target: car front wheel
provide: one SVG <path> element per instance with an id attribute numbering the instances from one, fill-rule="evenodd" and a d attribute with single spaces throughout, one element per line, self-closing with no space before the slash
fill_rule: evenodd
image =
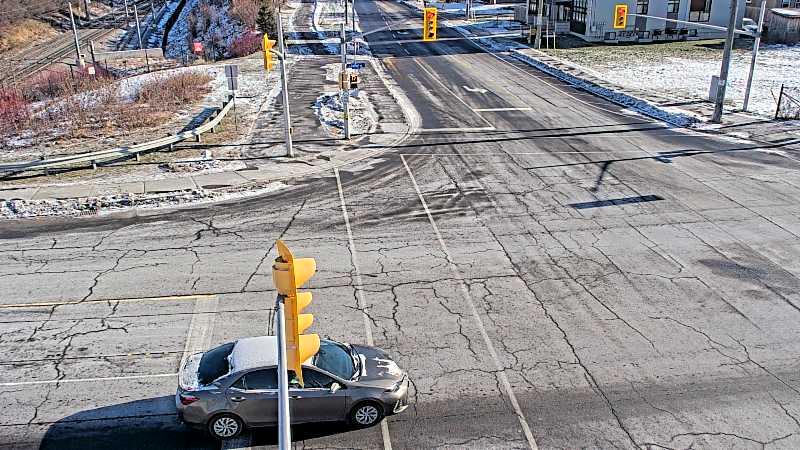
<path id="1" fill-rule="evenodd" d="M 382 419 L 384 415 L 382 407 L 376 403 L 372 402 L 365 402 L 357 405 L 352 409 L 349 415 L 349 422 L 354 425 L 361 427 L 366 427 L 374 425 Z"/>
<path id="2" fill-rule="evenodd" d="M 209 422 L 208 429 L 209 433 L 216 438 L 224 440 L 233 438 L 237 436 L 241 433 L 243 426 L 241 419 L 231 414 L 222 414 L 215 417 Z"/>

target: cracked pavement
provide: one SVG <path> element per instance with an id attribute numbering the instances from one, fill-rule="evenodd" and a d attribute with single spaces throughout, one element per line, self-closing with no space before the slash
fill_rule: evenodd
<path id="1" fill-rule="evenodd" d="M 273 330 L 271 270 L 275 239 L 284 239 L 297 255 L 316 257 L 318 271 L 310 283 L 315 332 L 344 341 L 365 343 L 364 314 L 375 340 L 410 374 L 410 409 L 387 420 L 392 448 L 531 448 L 521 425 L 527 423 L 539 448 L 693 448 L 792 449 L 800 447 L 800 385 L 797 356 L 800 349 L 800 164 L 794 155 L 762 152 L 752 143 L 668 129 L 511 62 L 505 62 L 458 41 L 372 46 L 387 71 L 414 102 L 423 128 L 450 128 L 459 114 L 490 122 L 494 131 L 419 132 L 412 139 L 376 159 L 339 169 L 363 286 L 358 286 L 334 172 L 321 174 L 264 196 L 192 209 L 136 211 L 102 217 L 0 223 L 0 280 L 5 288 L 0 305 L 0 348 L 5 353 L 0 391 L 5 414 L 0 420 L 0 448 L 219 448 L 219 444 L 179 425 L 174 415 L 175 373 L 187 347 L 192 323 L 206 323 L 212 345 Z M 296 428 L 297 448 L 385 448 L 380 426 L 356 431 L 337 426 Z M 411 14 L 396 3 L 378 2 L 357 5 L 363 28 Z M 253 446 L 273 447 L 275 434 L 268 430 L 252 434 Z M 473 112 L 524 104 L 534 111 Z M 194 308 L 209 295 L 217 299 L 216 309 Z M 610 199 L 643 199 L 652 194 L 661 200 L 603 203 Z M 461 86 L 486 89 L 488 93 L 466 92 Z M 356 289 L 363 289 L 365 304 L 359 303 Z M 375 42 L 393 38 L 377 32 Z"/>

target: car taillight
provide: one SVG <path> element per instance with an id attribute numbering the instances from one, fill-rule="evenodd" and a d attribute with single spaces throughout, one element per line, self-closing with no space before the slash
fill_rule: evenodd
<path id="1" fill-rule="evenodd" d="M 184 406 L 189 405 L 199 400 L 199 398 L 194 396 L 188 395 L 182 395 L 184 394 L 180 395 L 180 400 L 181 402 Z"/>

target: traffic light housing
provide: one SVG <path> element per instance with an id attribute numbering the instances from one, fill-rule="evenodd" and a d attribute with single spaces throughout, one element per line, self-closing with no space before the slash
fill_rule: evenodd
<path id="1" fill-rule="evenodd" d="M 359 78 L 357 73 L 351 73 L 349 77 L 349 83 L 350 89 L 358 89 L 358 84 Z"/>
<path id="2" fill-rule="evenodd" d="M 627 25 L 628 8 L 628 4 L 616 4 L 615 7 L 614 23 L 613 28 L 616 29 L 625 29 Z"/>
<path id="3" fill-rule="evenodd" d="M 437 15 L 438 9 L 434 7 L 424 8 L 423 35 L 423 41 L 435 41 L 437 38 Z"/>
<path id="4" fill-rule="evenodd" d="M 270 40 L 265 32 L 263 36 L 263 43 L 262 47 L 264 60 L 264 67 L 266 71 L 270 71 L 272 68 L 274 63 L 273 63 L 271 51 L 276 42 L 275 40 Z"/>
<path id="5" fill-rule="evenodd" d="M 316 334 L 301 334 L 313 324 L 313 314 L 300 314 L 312 302 L 312 294 L 308 292 L 298 292 L 297 289 L 308 281 L 316 271 L 316 262 L 314 258 L 294 258 L 291 252 L 282 241 L 278 240 L 276 244 L 279 255 L 272 268 L 274 285 L 280 295 L 284 296 L 284 309 L 285 323 L 284 328 L 287 358 L 287 370 L 293 370 L 302 387 L 304 383 L 302 375 L 302 363 L 318 353 L 320 346 L 320 337 Z"/>

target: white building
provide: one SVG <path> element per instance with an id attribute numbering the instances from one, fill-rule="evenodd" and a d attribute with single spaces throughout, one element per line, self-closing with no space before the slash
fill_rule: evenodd
<path id="1" fill-rule="evenodd" d="M 727 27 L 729 21 L 731 0 L 544 0 L 545 6 L 543 12 L 546 22 L 542 25 L 559 33 L 568 33 L 592 42 L 649 42 L 669 40 L 688 40 L 724 37 L 726 32 L 701 27 L 700 25 L 712 25 Z M 629 13 L 644 15 L 652 17 L 628 17 L 626 29 L 613 29 L 615 4 L 627 4 Z M 741 28 L 741 21 L 745 14 L 747 0 L 739 0 L 737 23 L 737 28 Z M 536 17 L 537 0 L 531 0 L 530 22 L 535 25 Z M 525 6 L 521 6 L 521 11 L 516 12 L 518 17 L 524 17 Z M 683 22 L 671 22 L 663 19 L 679 20 Z"/>

